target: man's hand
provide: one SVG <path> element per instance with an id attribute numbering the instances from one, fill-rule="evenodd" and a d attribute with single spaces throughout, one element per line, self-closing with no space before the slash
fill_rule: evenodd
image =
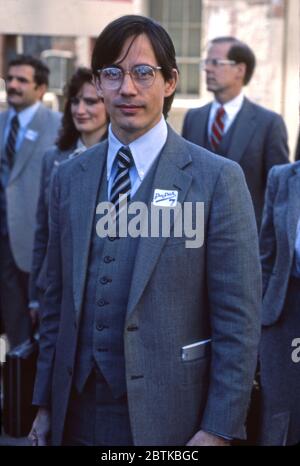
<path id="1" fill-rule="evenodd" d="M 200 430 L 193 436 L 187 444 L 187 446 L 229 446 L 231 442 L 215 435 L 206 432 L 202 430 Z"/>
<path id="2" fill-rule="evenodd" d="M 32 426 L 32 428 L 27 438 L 31 441 L 32 446 L 46 446 L 48 442 L 48 438 L 50 431 L 50 411 L 45 408 L 39 408 L 38 412 Z"/>

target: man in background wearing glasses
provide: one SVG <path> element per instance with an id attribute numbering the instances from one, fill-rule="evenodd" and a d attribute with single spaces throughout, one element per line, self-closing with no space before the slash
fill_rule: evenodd
<path id="1" fill-rule="evenodd" d="M 287 131 L 282 118 L 277 114 L 251 102 L 244 96 L 243 89 L 250 81 L 255 67 L 255 56 L 249 46 L 233 37 L 220 37 L 212 40 L 209 44 L 207 58 L 202 62 L 206 75 L 207 90 L 214 94 L 214 101 L 200 108 L 189 110 L 184 121 L 182 135 L 188 140 L 239 163 L 243 170 L 253 202 L 258 229 L 260 228 L 268 170 L 274 165 L 288 163 Z"/>
<path id="2" fill-rule="evenodd" d="M 252 204 L 241 169 L 238 165 L 184 140 L 168 126 L 165 119 L 171 106 L 178 78 L 174 46 L 168 34 L 159 24 L 148 18 L 134 15 L 119 18 L 108 25 L 97 39 L 92 59 L 92 68 L 98 93 L 104 100 L 111 122 L 107 141 L 95 146 L 80 157 L 59 166 L 54 178 L 50 204 L 50 237 L 48 247 L 48 284 L 40 333 L 40 352 L 33 403 L 40 407 L 30 435 L 33 445 L 45 445 L 50 429 L 52 445 L 227 445 L 232 438 L 245 436 L 244 425 L 257 357 L 261 284 L 256 227 Z M 98 234 L 99 204 L 109 200 L 116 209 L 116 224 L 121 211 L 120 200 L 137 201 L 151 208 L 158 198 L 166 201 L 161 210 L 167 210 L 169 193 L 177 204 L 203 202 L 205 239 L 202 247 L 186 248 L 186 236 L 163 235 L 142 237 L 108 235 L 102 238 Z"/>

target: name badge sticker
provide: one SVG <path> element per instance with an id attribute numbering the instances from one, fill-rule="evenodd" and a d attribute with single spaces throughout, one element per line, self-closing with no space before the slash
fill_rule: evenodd
<path id="1" fill-rule="evenodd" d="M 25 134 L 25 138 L 31 141 L 36 141 L 36 140 L 38 136 L 38 132 L 30 129 L 28 129 Z"/>
<path id="2" fill-rule="evenodd" d="M 169 190 L 155 189 L 152 204 L 156 206 L 171 207 L 175 207 L 177 204 L 178 195 L 178 191 L 174 190 Z"/>

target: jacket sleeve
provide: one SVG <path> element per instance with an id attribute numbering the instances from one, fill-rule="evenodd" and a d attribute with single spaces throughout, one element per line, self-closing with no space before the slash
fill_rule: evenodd
<path id="1" fill-rule="evenodd" d="M 38 288 L 37 283 L 46 255 L 48 239 L 49 235 L 48 218 L 49 194 L 48 188 L 50 176 L 50 172 L 52 168 L 52 157 L 50 161 L 48 155 L 52 155 L 46 152 L 43 161 L 41 176 L 40 189 L 37 207 L 36 218 L 36 227 L 34 239 L 33 254 L 32 262 L 29 285 L 29 297 L 30 301 L 38 301 Z"/>
<path id="2" fill-rule="evenodd" d="M 33 399 L 33 404 L 41 406 L 49 406 L 50 400 L 51 383 L 56 344 L 59 327 L 62 289 L 61 255 L 60 240 L 59 209 L 59 199 L 60 195 L 59 182 L 59 169 L 54 173 L 50 197 L 49 232 L 49 239 L 47 251 L 47 287 L 44 298 L 44 306 L 40 328 L 39 354 L 37 366 L 37 371 Z"/>
<path id="3" fill-rule="evenodd" d="M 190 111 L 188 111 L 185 116 L 184 119 L 182 131 L 182 136 L 186 139 L 188 139 L 188 135 L 189 121 Z"/>
<path id="4" fill-rule="evenodd" d="M 265 142 L 264 152 L 265 156 L 264 158 L 265 164 L 265 173 L 267 178 L 269 170 L 275 165 L 289 163 L 289 156 L 288 139 L 286 127 L 284 122 L 281 116 L 275 113 L 268 128 L 267 135 Z"/>
<path id="5" fill-rule="evenodd" d="M 277 178 L 275 174 L 277 168 L 273 167 L 269 173 L 265 195 L 265 199 L 260 236 L 260 249 L 262 269 L 263 289 L 263 295 L 264 297 L 273 268 L 276 255 L 276 240 L 273 219 L 273 208 L 277 187 Z"/>
<path id="6" fill-rule="evenodd" d="M 212 351 L 208 395 L 201 426 L 203 430 L 217 433 L 222 436 L 232 438 L 245 438 L 245 424 L 255 370 L 256 369 L 261 317 L 261 270 L 260 266 L 257 229 L 252 203 L 241 168 L 235 163 L 225 163 L 221 170 L 214 191 L 210 208 L 207 235 L 207 281 L 212 339 Z"/>

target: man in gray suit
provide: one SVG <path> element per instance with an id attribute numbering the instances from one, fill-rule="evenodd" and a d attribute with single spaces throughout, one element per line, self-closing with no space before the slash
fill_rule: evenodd
<path id="1" fill-rule="evenodd" d="M 49 70 L 41 61 L 30 56 L 22 56 L 18 57 L 10 62 L 6 80 L 7 100 L 10 108 L 0 114 L 0 133 L 1 137 L 0 166 L 0 279 L 1 313 L 0 317 L 12 348 L 28 338 L 30 334 L 30 320 L 28 306 L 28 280 L 31 262 L 35 224 L 35 214 L 38 196 L 42 157 L 46 149 L 54 143 L 60 124 L 60 114 L 49 110 L 41 104 L 41 100 L 47 89 Z"/>
<path id="2" fill-rule="evenodd" d="M 262 325 L 260 348 L 260 367 L 262 400 L 260 421 L 259 438 L 260 443 L 264 445 L 290 445 L 299 444 L 300 440 L 300 368 L 298 358 L 294 358 L 293 352 L 298 342 L 300 325 L 300 221 L 300 161 L 293 164 L 275 167 L 269 172 L 260 240 L 263 286 Z"/>
<path id="3" fill-rule="evenodd" d="M 256 363 L 260 320 L 261 280 L 255 219 L 250 196 L 241 170 L 238 165 L 184 140 L 167 125 L 165 119 L 173 101 L 178 75 L 174 46 L 169 36 L 161 26 L 151 19 L 134 15 L 119 18 L 108 25 L 97 39 L 92 60 L 92 68 L 99 95 L 103 98 L 111 119 L 108 140 L 88 150 L 79 158 L 60 165 L 54 177 L 50 205 L 50 235 L 48 247 L 48 284 L 41 328 L 40 351 L 33 403 L 40 407 L 30 434 L 33 445 L 45 445 L 50 430 L 52 445 L 225 445 L 233 438 L 245 438 L 244 425 Z M 204 205 L 203 218 L 199 213 L 196 222 L 205 236 L 202 247 L 186 247 L 187 235 L 175 235 L 171 227 L 169 235 L 100 235 L 100 209 L 110 199 L 110 208 L 116 205 L 117 225 L 121 217 L 120 195 L 132 208 L 136 201 L 147 207 L 146 216 L 156 205 L 165 213 L 169 205 L 194 206 L 201 201 Z M 175 230 L 175 218 L 170 221 Z"/>
<path id="4" fill-rule="evenodd" d="M 189 110 L 184 121 L 182 135 L 190 141 L 204 147 L 239 163 L 243 170 L 252 199 L 258 228 L 260 228 L 266 183 L 268 171 L 273 165 L 287 163 L 288 158 L 287 134 L 285 125 L 281 116 L 249 101 L 243 94 L 242 90 L 249 82 L 253 74 L 255 66 L 255 57 L 253 51 L 244 43 L 233 37 L 219 37 L 210 42 L 207 57 L 204 61 L 207 89 L 214 94 L 215 101 L 200 108 Z"/>

